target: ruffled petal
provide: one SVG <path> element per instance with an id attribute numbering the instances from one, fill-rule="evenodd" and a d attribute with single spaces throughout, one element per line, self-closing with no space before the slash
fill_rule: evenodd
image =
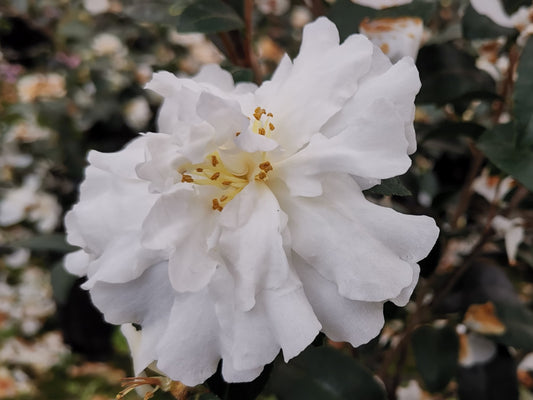
<path id="1" fill-rule="evenodd" d="M 322 193 L 321 186 L 316 180 L 323 179 L 322 174 L 330 172 L 347 173 L 368 179 L 383 179 L 405 173 L 412 162 L 407 154 L 408 143 L 404 135 L 403 123 L 392 103 L 383 99 L 378 99 L 365 108 L 365 115 L 361 115 L 356 119 L 352 119 L 351 126 L 346 128 L 335 136 L 328 138 L 321 134 L 317 134 L 312 137 L 309 145 L 284 161 L 275 165 L 277 174 L 286 181 L 292 195 L 311 196 L 317 196 Z"/>
<path id="2" fill-rule="evenodd" d="M 278 287 L 286 280 L 289 268 L 289 264 L 285 252 L 281 233 L 285 228 L 287 218 L 271 191 L 263 184 L 250 183 L 225 207 L 221 214 L 219 222 L 221 229 L 220 239 L 218 245 L 219 251 L 235 281 L 235 296 L 238 309 L 249 310 L 254 306 L 256 294 L 263 289 Z"/>
<path id="3" fill-rule="evenodd" d="M 227 71 L 223 69 L 217 64 L 208 64 L 201 67 L 200 71 L 193 77 L 193 80 L 199 83 L 206 83 L 214 86 L 226 92 L 232 91 L 234 87 L 234 83 L 232 75 Z"/>
<path id="4" fill-rule="evenodd" d="M 396 114 L 401 118 L 401 125 L 397 127 L 396 133 L 401 126 L 404 130 L 404 134 L 409 144 L 407 151 L 411 155 L 416 149 L 416 139 L 413 124 L 415 110 L 414 99 L 419 90 L 421 85 L 417 70 L 412 59 L 404 58 L 381 73 L 377 73 L 378 69 L 373 66 L 378 65 L 382 70 L 388 63 L 382 59 L 383 55 L 379 49 L 374 48 L 373 64 L 371 69 L 374 73 L 369 74 L 361 81 L 360 86 L 355 94 L 346 104 L 339 113 L 332 118 L 324 127 L 322 131 L 326 136 L 331 137 L 346 129 L 350 129 L 355 126 L 354 122 L 367 115 L 369 105 L 380 98 L 393 104 L 396 110 Z M 381 117 L 387 117 L 384 109 Z"/>
<path id="5" fill-rule="evenodd" d="M 335 341 L 347 341 L 355 347 L 362 345 L 377 336 L 384 324 L 383 307 L 383 302 L 366 302 L 350 300 L 339 295 L 337 287 L 334 283 L 323 278 L 314 268 L 295 254 L 293 261 L 298 275 L 303 282 L 305 293 L 314 311 L 322 325 L 322 331 L 331 339 Z"/>
<path id="6" fill-rule="evenodd" d="M 291 217 L 289 221 L 289 227 L 292 238 L 292 249 L 310 264 L 326 279 L 338 285 L 339 294 L 352 300 L 371 301 L 384 301 L 398 296 L 402 290 L 412 282 L 412 269 L 409 263 L 405 261 L 390 248 L 391 244 L 384 238 L 374 233 L 375 222 L 369 225 L 359 218 L 359 213 L 345 214 L 343 207 L 353 207 L 358 200 L 366 202 L 360 191 L 355 186 L 347 187 L 345 190 L 331 193 L 331 197 L 301 198 L 284 198 L 282 205 Z M 372 214 L 366 217 L 371 219 L 377 212 L 370 210 Z M 335 177 L 329 177 L 328 181 L 334 181 Z"/>
<path id="7" fill-rule="evenodd" d="M 134 356 L 136 363 L 134 373 L 138 374 L 152 362 L 157 356 L 154 350 L 166 328 L 174 299 L 174 293 L 169 283 L 166 263 L 160 263 L 148 269 L 137 279 L 126 283 L 114 284 L 103 282 L 97 282 L 90 291 L 92 301 L 104 314 L 106 321 L 116 324 L 135 323 L 142 326 L 141 342 L 137 352 Z"/>
<path id="8" fill-rule="evenodd" d="M 88 267 L 90 260 L 89 255 L 83 250 L 79 250 L 70 253 L 65 256 L 64 263 L 65 268 L 69 273 L 82 277 L 80 276 L 86 275 L 88 271 Z"/>
<path id="9" fill-rule="evenodd" d="M 198 192 L 188 184 L 178 184 L 175 189 L 160 196 L 142 225 L 142 243 L 147 248 L 157 250 L 165 250 L 169 256 L 169 274 L 172 285 L 179 292 L 197 291 L 206 286 L 215 270 L 218 260 L 208 250 L 208 238 L 213 228 L 211 222 L 214 211 L 210 207 L 210 199 L 196 196 Z"/>
<path id="10" fill-rule="evenodd" d="M 272 122 L 277 127 L 272 136 L 290 154 L 302 147 L 312 135 L 318 132 L 324 123 L 343 107 L 344 103 L 356 92 L 357 82 L 369 69 L 372 55 L 372 45 L 363 35 L 351 35 L 340 47 L 338 32 L 334 24 L 325 18 L 320 18 L 304 28 L 301 50 L 289 72 L 288 63 L 284 63 L 282 72 L 274 75 L 273 79 L 280 79 L 268 85 L 261 86 L 256 93 L 257 104 L 273 114 Z"/>
<path id="11" fill-rule="evenodd" d="M 157 367 L 172 379 L 177 380 L 188 386 L 194 386 L 203 382 L 215 372 L 221 355 L 219 336 L 220 330 L 212 301 L 206 288 L 198 292 L 179 294 L 176 297 L 169 316 L 169 321 L 166 331 L 159 337 L 159 341 L 156 347 L 157 360 Z"/>

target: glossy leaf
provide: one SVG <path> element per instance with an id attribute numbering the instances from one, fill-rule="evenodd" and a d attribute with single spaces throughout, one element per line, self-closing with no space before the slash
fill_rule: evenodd
<path id="1" fill-rule="evenodd" d="M 478 69 L 475 64 L 475 58 L 468 53 L 456 47 L 452 42 L 441 44 L 435 44 L 423 47 L 419 52 L 417 60 L 417 65 L 422 83 L 422 87 L 416 99 L 417 103 L 433 103 L 441 105 L 458 100 L 465 97 L 472 98 L 484 98 L 487 92 L 493 94 L 495 90 L 495 82 L 486 72 Z"/>
<path id="2" fill-rule="evenodd" d="M 10 243 L 10 246 L 17 247 L 22 247 L 27 248 L 31 250 L 38 251 L 48 251 L 60 253 L 66 253 L 79 249 L 76 247 L 71 245 L 66 242 L 64 234 L 45 234 L 41 235 L 35 236 L 29 238 Z"/>
<path id="3" fill-rule="evenodd" d="M 531 0 L 501 0 L 504 8 L 507 13 L 511 14 L 515 12 L 522 6 L 531 6 Z"/>
<path id="4" fill-rule="evenodd" d="M 464 38 L 469 39 L 480 39 L 497 38 L 503 36 L 508 36 L 516 34 L 516 30 L 511 28 L 506 28 L 497 24 L 488 17 L 480 14 L 470 5 L 465 10 L 462 20 L 462 29 Z"/>
<path id="5" fill-rule="evenodd" d="M 231 7 L 220 0 L 198 0 L 185 8 L 179 16 L 177 27 L 180 32 L 194 32 L 211 33 L 227 31 L 237 29 L 241 29 L 244 25 L 243 21 Z"/>
<path id="6" fill-rule="evenodd" d="M 435 392 L 443 390 L 451 379 L 455 376 L 457 364 L 459 344 L 457 336 L 454 329 L 450 326 L 446 326 L 442 328 L 436 328 L 426 325 L 420 327 L 413 333 L 412 344 L 416 363 L 418 371 L 423 380 L 426 388 L 431 392 Z"/>
<path id="7" fill-rule="evenodd" d="M 501 322 L 505 325 L 506 329 L 503 335 L 493 336 L 493 340 L 506 345 L 515 347 L 515 348 L 529 351 L 533 351 L 533 312 L 521 303 L 498 302 L 494 302 L 496 313 Z"/>
<path id="8" fill-rule="evenodd" d="M 514 101 L 514 114 L 516 118 L 519 130 L 525 129 L 531 123 L 533 114 L 533 96 L 531 95 L 533 91 L 533 40 L 530 36 L 521 54 L 517 70 L 518 75 L 515 86 L 513 99 Z"/>
<path id="9" fill-rule="evenodd" d="M 385 399 L 385 394 L 381 386 L 375 379 L 370 372 L 354 359 L 330 347 L 310 347 L 287 364 L 281 362 L 275 366 L 267 390 L 271 392 L 280 400 L 351 400 L 355 399 L 368 400 L 380 400 Z"/>
<path id="10" fill-rule="evenodd" d="M 496 126 L 481 136 L 477 143 L 478 148 L 487 156 L 487 158 L 499 168 L 519 181 L 530 190 L 533 190 L 533 149 L 523 146 L 516 146 L 515 141 L 515 131 L 513 123 L 509 123 Z"/>
<path id="11" fill-rule="evenodd" d="M 365 193 L 370 194 L 374 194 L 388 196 L 392 195 L 397 196 L 409 196 L 413 194 L 404 186 L 399 177 L 394 177 L 392 178 L 382 180 L 380 184 L 373 187 L 365 191 Z"/>

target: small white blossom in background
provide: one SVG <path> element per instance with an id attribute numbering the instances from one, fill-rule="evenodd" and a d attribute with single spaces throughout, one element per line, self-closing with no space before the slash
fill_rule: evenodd
<path id="1" fill-rule="evenodd" d="M 15 369 L 11 370 L 4 366 L 0 366 L 0 399 L 7 399 L 14 398 L 18 396 L 26 396 L 35 393 L 36 390 L 27 374 L 20 369 Z"/>
<path id="2" fill-rule="evenodd" d="M 22 186 L 18 188 L 4 190 L 0 199 L 0 226 L 9 226 L 20 222 L 26 219 L 36 224 L 37 229 L 41 232 L 50 232 L 54 230 L 58 223 L 62 210 L 55 196 L 39 190 L 41 185 L 41 178 L 36 175 L 27 175 Z"/>
<path id="3" fill-rule="evenodd" d="M 414 17 L 402 17 L 400 18 L 392 18 L 366 19 L 362 21 L 359 27 L 360 32 L 366 36 L 387 55 L 392 62 L 395 62 L 406 56 L 416 59 L 424 31 L 422 19 Z"/>
<path id="4" fill-rule="evenodd" d="M 297 29 L 301 29 L 312 20 L 313 16 L 309 8 L 304 6 L 294 6 L 291 12 L 290 18 L 290 22 L 292 27 Z"/>
<path id="5" fill-rule="evenodd" d="M 255 3 L 259 11 L 264 14 L 270 14 L 278 16 L 285 14 L 289 10 L 290 6 L 290 0 L 255 0 Z"/>
<path id="6" fill-rule="evenodd" d="M 49 273 L 36 267 L 30 267 L 22 270 L 21 280 L 17 285 L 11 286 L 5 282 L 0 280 L 0 313 L 3 317 L 5 325 L 10 326 L 17 325 L 25 335 L 30 336 L 35 334 L 42 326 L 42 322 L 48 317 L 54 314 L 56 310 L 52 295 L 52 290 Z"/>
<path id="7" fill-rule="evenodd" d="M 384 323 L 383 304 L 389 300 L 402 307 L 407 303 L 420 275 L 417 262 L 426 256 L 437 239 L 438 230 L 432 218 L 402 214 L 366 200 L 362 191 L 385 179 L 407 172 L 416 146 L 413 124 L 414 98 L 421 85 L 412 59 L 405 58 L 394 64 L 363 35 L 352 35 L 340 45 L 336 26 L 324 17 L 304 27 L 300 54 L 292 61 L 285 55 L 271 79 L 258 87 L 251 83 L 234 84 L 230 74 L 216 65 L 207 65 L 193 78 L 179 78 L 169 72 L 157 72 L 147 87 L 164 97 L 158 120 L 158 133 L 144 133 L 119 152 L 106 154 L 92 151 L 80 191 L 80 200 L 66 216 L 67 240 L 81 249 L 66 256 L 66 269 L 87 279 L 83 286 L 90 291 L 93 301 L 110 323 L 121 324 L 135 323 L 142 327 L 132 347 L 136 375 L 152 363 L 170 378 L 192 387 L 213 375 L 221 358 L 223 378 L 229 382 L 253 381 L 281 350 L 288 361 L 307 347 L 321 330 L 333 341 L 346 341 L 357 347 L 377 336 Z"/>
<path id="8" fill-rule="evenodd" d="M 29 261 L 31 253 L 27 248 L 21 248 L 14 251 L 8 255 L 3 257 L 4 263 L 9 267 L 14 269 L 19 268 L 25 265 Z"/>
<path id="9" fill-rule="evenodd" d="M 33 117 L 33 119 L 30 119 L 17 122 L 6 132 L 5 141 L 18 141 L 26 143 L 34 142 L 40 140 L 46 140 L 51 138 L 53 134 L 53 131 L 49 129 L 38 124 Z"/>
<path id="10" fill-rule="evenodd" d="M 458 323 L 456 329 L 459 339 L 459 364 L 466 369 L 476 365 L 488 363 L 495 355 L 497 349 L 494 342 L 476 333 L 468 332 L 467 326 Z"/>
<path id="11" fill-rule="evenodd" d="M 516 28 L 520 33 L 517 43 L 523 46 L 529 36 L 533 34 L 533 5 L 529 6 L 521 6 L 517 11 L 510 15 L 507 14 L 500 0 L 471 0 L 472 7 L 480 14 L 488 17 L 498 25 L 509 28 Z"/>
<path id="12" fill-rule="evenodd" d="M 124 107 L 124 111 L 125 121 L 128 126 L 135 130 L 139 130 L 145 128 L 152 115 L 148 102 L 144 97 L 140 96 L 128 101 Z"/>
<path id="13" fill-rule="evenodd" d="M 408 4 L 412 2 L 412 0 L 351 0 L 353 3 L 372 8 L 377 9 L 382 9 Z"/>
<path id="14" fill-rule="evenodd" d="M 36 74 L 26 75 L 20 78 L 17 83 L 17 90 L 18 96 L 21 102 L 26 103 L 33 102 L 38 99 L 60 98 L 66 96 L 66 86 L 65 79 L 63 76 L 56 73 L 50 73 L 48 74 Z"/>
<path id="15" fill-rule="evenodd" d="M 416 380 L 410 380 L 406 386 L 399 386 L 396 391 L 397 400 L 429 400 L 432 398 L 430 394 L 425 392 L 420 386 Z"/>
<path id="16" fill-rule="evenodd" d="M 28 367 L 38 373 L 42 373 L 48 370 L 61 361 L 69 352 L 68 348 L 64 345 L 60 332 L 49 332 L 31 342 L 28 342 L 16 337 L 10 338 L 2 342 L 0 349 L 0 363 L 8 364 L 14 364 Z"/>
<path id="17" fill-rule="evenodd" d="M 92 42 L 91 47 L 95 54 L 96 55 L 101 57 L 106 56 L 115 58 L 116 57 L 123 57 L 128 54 L 128 50 L 123 44 L 120 38 L 115 35 L 108 33 L 101 33 L 94 37 Z"/>
<path id="18" fill-rule="evenodd" d="M 486 199 L 489 203 L 496 202 L 501 205 L 506 195 L 516 186 L 516 182 L 513 178 L 509 176 L 502 179 L 499 175 L 490 175 L 490 169 L 484 168 L 480 176 L 475 179 L 472 186 L 474 191 Z"/>
<path id="19" fill-rule="evenodd" d="M 491 224 L 492 228 L 496 231 L 497 235 L 504 238 L 505 247 L 508 259 L 509 265 L 516 265 L 516 257 L 520 243 L 523 242 L 525 233 L 524 228 L 524 219 L 519 217 L 511 219 L 498 215 L 493 218 Z"/>
<path id="20" fill-rule="evenodd" d="M 109 0 L 83 0 L 83 5 L 84 7 L 90 14 L 95 15 L 107 12 L 110 8 L 110 4 Z"/>
<path id="21" fill-rule="evenodd" d="M 169 30 L 168 37 L 169 42 L 175 44 L 185 47 L 188 51 L 188 55 L 184 58 L 180 60 L 180 69 L 191 74 L 196 73 L 202 65 L 214 63 L 217 64 L 221 63 L 225 59 L 222 54 L 216 47 L 204 34 L 194 33 L 189 33 L 183 34 L 179 33 L 175 30 Z"/>

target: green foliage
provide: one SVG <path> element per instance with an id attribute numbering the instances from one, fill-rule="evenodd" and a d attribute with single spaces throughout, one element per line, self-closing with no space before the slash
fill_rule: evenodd
<path id="1" fill-rule="evenodd" d="M 222 32 L 237 29 L 241 29 L 244 25 L 243 21 L 235 11 L 228 5 L 221 0 L 159 0 L 153 1 L 127 0 L 125 6 L 124 12 L 132 18 L 145 22 L 159 23 L 169 25 L 176 26 L 180 32 L 196 32 L 209 33 Z"/>
<path id="2" fill-rule="evenodd" d="M 500 302 L 496 301 L 494 303 L 496 309 L 496 313 L 499 319 L 504 325 L 506 329 L 503 335 L 498 335 L 492 336 L 492 339 L 508 346 L 512 346 L 518 349 L 529 351 L 533 351 L 533 312 L 521 303 Z"/>
<path id="3" fill-rule="evenodd" d="M 497 38 L 503 36 L 510 36 L 517 33 L 515 29 L 502 27 L 498 25 L 488 17 L 480 14 L 470 5 L 466 8 L 464 16 L 462 19 L 462 29 L 464 38 L 472 40 L 475 39 L 480 39 Z"/>
<path id="4" fill-rule="evenodd" d="M 20 240 L 10 243 L 10 246 L 27 248 L 31 250 L 38 251 L 46 252 L 67 253 L 77 249 L 77 247 L 71 245 L 66 242 L 64 234 L 58 234 L 46 234 L 38 235 L 25 239 Z"/>
<path id="5" fill-rule="evenodd" d="M 449 382 L 455 376 L 457 364 L 459 346 L 457 336 L 453 327 L 447 325 L 442 328 L 435 328 L 428 325 L 419 327 L 413 334 L 412 339 L 412 345 L 418 371 L 423 380 L 426 387 L 430 392 L 437 392 L 443 390 Z"/>
<path id="6" fill-rule="evenodd" d="M 519 181 L 530 190 L 533 190 L 533 149 L 523 146 L 517 146 L 516 139 L 515 125 L 511 123 L 497 125 L 489 130 L 480 137 L 477 143 L 478 148 L 486 155 L 489 160 L 502 170 L 512 176 Z"/>
<path id="7" fill-rule="evenodd" d="M 349 400 L 353 399 L 370 400 L 382 400 L 386 398 L 382 388 L 369 371 L 352 358 L 329 347 L 310 347 L 286 364 L 281 362 L 275 365 L 267 390 L 271 391 L 280 400 Z"/>
<path id="8" fill-rule="evenodd" d="M 513 98 L 513 109 L 516 120 L 517 128 L 521 131 L 531 130 L 533 111 L 533 72 L 533 38 L 530 37 L 527 42 L 521 54 L 517 70 L 518 77 L 515 84 L 515 88 Z M 527 145 L 533 145 L 533 138 L 529 138 Z"/>
<path id="9" fill-rule="evenodd" d="M 530 6 L 532 1 L 528 0 L 501 0 L 504 8 L 505 10 L 509 15 L 515 12 L 522 6 Z"/>
<path id="10" fill-rule="evenodd" d="M 389 196 L 393 195 L 396 196 L 409 196 L 413 194 L 404 186 L 399 177 L 395 177 L 391 178 L 382 180 L 380 184 L 373 187 L 365 191 L 365 193 L 370 194 Z"/>

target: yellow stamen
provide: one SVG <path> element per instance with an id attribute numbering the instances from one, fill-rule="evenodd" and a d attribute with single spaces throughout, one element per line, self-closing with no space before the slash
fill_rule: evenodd
<path id="1" fill-rule="evenodd" d="M 260 164 L 259 163 L 259 168 L 265 172 L 266 173 L 272 170 L 273 170 L 273 168 L 269 161 L 267 161 Z"/>
<path id="2" fill-rule="evenodd" d="M 182 178 L 181 182 L 193 183 L 194 181 L 194 180 L 191 176 L 186 174 L 182 174 Z"/>
<path id="3" fill-rule="evenodd" d="M 214 155 L 212 155 L 211 158 L 211 163 L 213 167 L 216 167 L 219 162 L 216 156 Z"/>
<path id="4" fill-rule="evenodd" d="M 215 172 L 210 178 L 211 180 L 215 180 L 219 178 L 220 174 L 220 172 Z"/>
<path id="5" fill-rule="evenodd" d="M 266 132 L 264 128 L 259 128 L 258 133 L 263 136 L 267 133 Z"/>

